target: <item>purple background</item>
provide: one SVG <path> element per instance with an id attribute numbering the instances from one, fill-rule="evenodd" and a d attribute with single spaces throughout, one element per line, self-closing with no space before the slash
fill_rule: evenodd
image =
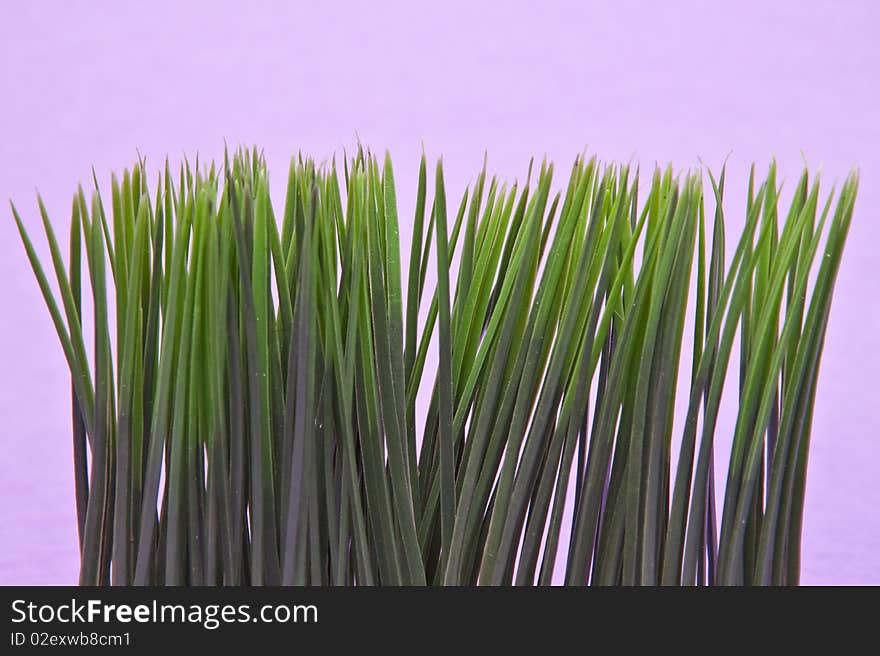
<path id="1" fill-rule="evenodd" d="M 154 171 L 166 154 L 218 157 L 224 141 L 263 146 L 278 192 L 291 154 L 299 148 L 322 159 L 362 142 L 394 154 L 402 214 L 411 214 L 417 159 L 423 141 L 429 157 L 445 156 L 448 190 L 458 193 L 476 171 L 487 148 L 491 169 L 510 179 L 523 175 L 530 156 L 547 154 L 564 171 L 584 146 L 606 159 L 636 159 L 647 167 L 657 160 L 685 168 L 698 165 L 698 157 L 715 168 L 730 153 L 730 216 L 737 229 L 748 164 L 757 161 L 761 172 L 774 155 L 789 181 L 800 171 L 802 152 L 814 169 L 821 163 L 826 182 L 840 181 L 852 164 L 861 168 L 861 190 L 833 308 L 816 408 L 805 521 L 803 581 L 807 583 L 880 583 L 880 433 L 877 382 L 880 371 L 880 263 L 877 259 L 880 157 L 880 10 L 877 2 L 741 2 L 587 3 L 444 2 L 296 3 L 148 2 L 7 2 L 0 11 L 0 197 L 15 200 L 44 254 L 33 191 L 38 185 L 57 226 L 66 226 L 72 192 L 94 164 L 101 179 L 133 162 L 138 148 Z M 68 376 L 63 357 L 7 209 L 1 209 L 0 244 L 0 583 L 75 583 L 77 556 L 69 431 Z M 727 408 L 718 430 L 728 435 L 733 415 Z"/>

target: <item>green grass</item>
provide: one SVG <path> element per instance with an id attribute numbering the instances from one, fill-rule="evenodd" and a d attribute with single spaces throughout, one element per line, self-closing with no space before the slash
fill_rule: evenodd
<path id="1" fill-rule="evenodd" d="M 723 207 L 725 173 L 650 173 L 579 156 L 557 193 L 553 165 L 543 162 L 524 183 L 508 185 L 482 170 L 459 200 L 447 196 L 441 161 L 432 179 L 424 156 L 420 164 L 407 277 L 401 271 L 400 220 L 392 163 L 361 149 L 340 169 L 298 157 L 291 162 L 284 206 L 276 216 L 264 160 L 258 152 L 241 151 L 218 167 L 165 167 L 151 189 L 143 161 L 112 182 L 108 204 L 98 190 L 74 194 L 66 263 L 42 200 L 39 204 L 55 281 L 51 283 L 14 206 L 13 214 L 71 372 L 73 448 L 82 584 L 258 585 L 585 584 L 797 584 L 799 575 L 804 488 L 818 375 L 834 286 L 859 184 L 855 172 L 829 194 L 804 170 L 784 209 L 774 164 L 761 181 L 752 169 L 742 231 L 730 235 Z M 737 409 L 725 481 L 714 480 L 716 429 L 723 394 Z M 83 317 L 83 285 L 91 289 L 93 316 Z M 738 347 L 739 389 L 727 379 Z M 428 402 L 426 414 L 415 411 L 419 396 Z"/>

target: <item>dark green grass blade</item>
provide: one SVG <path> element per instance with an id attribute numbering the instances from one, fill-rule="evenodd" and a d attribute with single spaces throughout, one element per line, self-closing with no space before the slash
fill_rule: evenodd
<path id="1" fill-rule="evenodd" d="M 77 387 L 72 373 L 71 380 L 72 427 L 73 439 L 74 471 L 79 547 L 82 552 L 89 488 L 88 480 L 86 423 L 83 410 L 77 395 Z M 81 310 L 81 226 L 78 214 L 79 209 L 76 198 L 74 198 L 71 217 L 70 238 L 69 278 L 77 321 L 81 324 L 82 319 Z"/>
<path id="2" fill-rule="evenodd" d="M 95 329 L 95 397 L 91 459 L 90 492 L 86 515 L 83 555 L 80 576 L 80 585 L 99 585 L 107 583 L 105 576 L 105 562 L 109 562 L 107 536 L 111 528 L 107 520 L 112 502 L 112 484 L 110 480 L 113 437 L 110 423 L 112 414 L 112 369 L 107 312 L 107 303 L 104 250 L 104 236 L 98 223 L 94 222 L 91 227 L 89 267 L 92 285 Z"/>
<path id="3" fill-rule="evenodd" d="M 447 555 L 451 544 L 455 512 L 455 488 L 453 454 L 452 416 L 453 412 L 452 343 L 450 309 L 449 268 L 445 192 L 443 177 L 442 162 L 438 162 L 436 174 L 435 209 L 437 220 L 437 257 L 438 279 L 439 335 L 439 354 L 438 377 L 439 399 L 439 426 L 438 437 L 440 458 L 441 518 L 442 544 L 440 552 Z"/>

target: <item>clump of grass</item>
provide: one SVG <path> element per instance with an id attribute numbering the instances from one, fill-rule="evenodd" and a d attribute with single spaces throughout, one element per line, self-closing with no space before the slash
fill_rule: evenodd
<path id="1" fill-rule="evenodd" d="M 553 191 L 553 165 L 542 164 L 533 179 L 509 186 L 481 171 L 457 204 L 448 205 L 441 162 L 431 183 L 424 156 L 420 164 L 405 300 L 400 261 L 399 222 L 392 164 L 361 150 L 340 170 L 297 157 L 290 166 L 285 205 L 275 214 L 264 161 L 257 152 L 240 151 L 218 169 L 183 166 L 175 177 L 167 163 L 152 192 L 142 161 L 112 181 L 109 200 L 79 189 L 72 203 L 69 258 L 64 262 L 43 203 L 39 203 L 57 286 L 54 292 L 14 207 L 13 213 L 72 373 L 74 461 L 83 584 L 360 584 L 549 584 L 560 567 L 566 584 L 797 584 L 806 468 L 817 379 L 835 280 L 859 183 L 855 173 L 822 200 L 818 179 L 803 172 L 782 215 L 775 165 L 762 182 L 750 175 L 744 228 L 727 235 L 723 206 L 725 172 L 704 191 L 702 174 L 657 169 L 646 182 L 635 169 L 578 157 L 560 194 Z M 722 393 L 737 335 L 740 373 L 737 416 L 720 510 L 715 508 L 714 437 Z M 674 406 L 679 395 L 687 399 L 687 414 L 673 449 Z M 431 393 L 427 418 L 418 422 L 415 402 L 420 390 Z M 91 287 L 93 317 L 82 317 L 83 283 Z M 439 352 L 436 371 L 425 365 L 435 334 Z M 95 344 L 87 355 L 83 325 L 90 320 Z M 683 341 L 689 341 L 692 362 L 682 362 Z M 687 308 L 693 308 L 693 332 L 686 329 Z"/>

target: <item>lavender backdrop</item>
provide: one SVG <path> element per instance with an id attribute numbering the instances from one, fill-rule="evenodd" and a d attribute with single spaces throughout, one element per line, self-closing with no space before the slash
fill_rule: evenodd
<path id="1" fill-rule="evenodd" d="M 511 179 L 524 173 L 530 156 L 545 154 L 565 168 L 584 146 L 606 158 L 696 166 L 699 158 L 716 167 L 730 151 L 730 213 L 740 211 L 747 167 L 753 159 L 762 167 L 775 155 L 784 174 L 795 177 L 805 156 L 832 183 L 858 164 L 862 182 L 854 223 L 838 284 L 818 395 L 808 486 L 803 571 L 805 583 L 880 583 L 880 440 L 877 382 L 880 375 L 880 262 L 877 257 L 880 175 L 880 5 L 876 2 L 776 2 L 552 3 L 475 2 L 287 3 L 153 2 L 5 2 L 0 12 L 0 197 L 11 197 L 25 212 L 29 227 L 39 235 L 33 189 L 38 186 L 57 225 L 66 225 L 71 194 L 94 165 L 101 179 L 133 161 L 138 148 L 155 167 L 167 154 L 218 157 L 226 141 L 264 146 L 277 191 L 291 153 L 299 149 L 324 158 L 362 141 L 394 154 L 402 214 L 411 212 L 417 159 L 423 141 L 429 156 L 444 155 L 449 190 L 460 190 L 489 151 L 490 167 Z M 0 583 L 75 583 L 77 556 L 69 432 L 68 378 L 64 361 L 7 209 L 1 209 L 0 228 Z M 729 433 L 732 415 L 728 410 L 718 430 Z"/>

